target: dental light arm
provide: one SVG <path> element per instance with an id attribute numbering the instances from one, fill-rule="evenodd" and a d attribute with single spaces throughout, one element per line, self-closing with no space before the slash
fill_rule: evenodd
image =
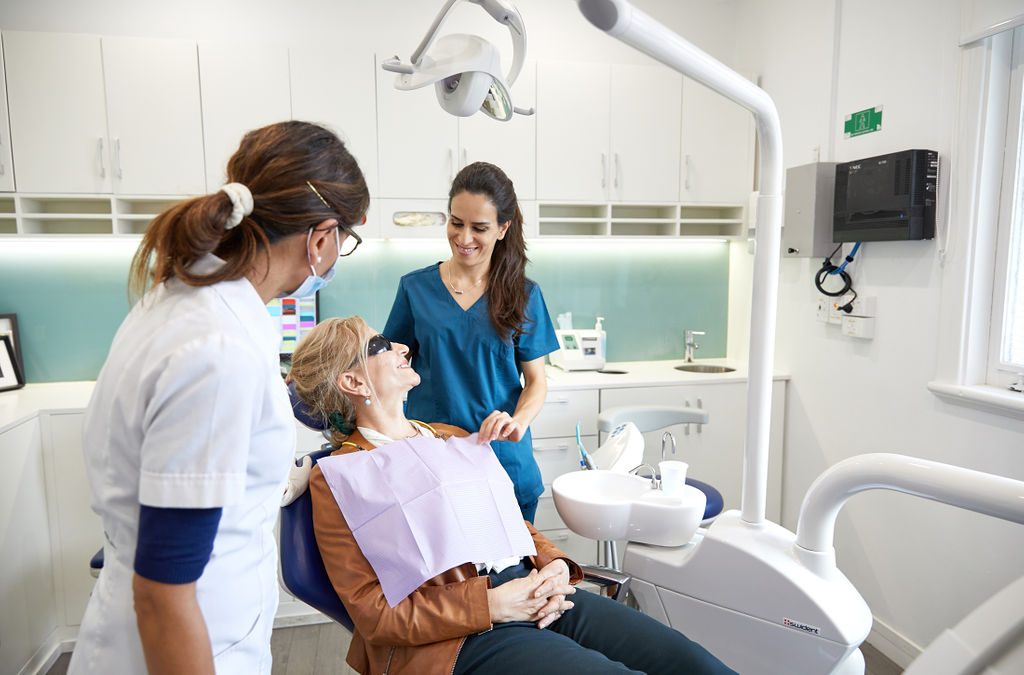
<path id="1" fill-rule="evenodd" d="M 782 212 L 782 138 L 777 109 L 766 92 L 634 7 L 626 0 L 578 0 L 579 11 L 596 27 L 681 73 L 705 85 L 751 111 L 758 129 L 760 190 L 756 224 L 747 408 L 741 519 L 756 525 L 764 520 L 766 507 L 772 371 L 777 303 Z"/>
<path id="2" fill-rule="evenodd" d="M 836 519 L 841 508 L 852 495 L 871 489 L 889 489 L 921 497 L 1017 523 L 1024 524 L 1024 482 L 1001 476 L 904 455 L 883 453 L 869 453 L 849 458 L 834 465 L 819 476 L 808 490 L 801 507 L 796 534 L 796 546 L 814 553 L 831 553 Z"/>
<path id="3" fill-rule="evenodd" d="M 449 94 L 460 86 L 463 76 L 485 73 L 495 79 L 492 88 L 501 87 L 509 104 L 508 116 L 513 112 L 526 115 L 534 114 L 534 110 L 512 106 L 508 90 L 517 79 L 524 65 L 526 50 L 526 31 L 521 16 L 515 8 L 507 5 L 501 0 L 466 0 L 481 7 L 497 21 L 508 28 L 513 42 L 513 62 L 503 81 L 499 72 L 492 72 L 492 67 L 488 60 L 499 61 L 491 44 L 479 37 L 458 34 L 444 37 L 442 41 L 448 40 L 445 50 L 465 46 L 464 54 L 454 55 L 446 52 L 443 59 L 434 62 L 428 52 L 434 44 L 441 27 L 454 7 L 461 0 L 447 0 L 411 57 L 411 64 L 405 64 L 396 56 L 381 63 L 384 70 L 400 74 L 395 86 L 401 89 L 411 89 L 435 83 L 438 88 L 438 95 L 442 105 L 448 112 L 453 112 L 442 99 L 442 89 L 447 86 Z M 508 119 L 493 114 L 494 105 L 486 106 L 482 103 L 478 107 L 497 119 Z M 460 37 L 466 45 L 457 44 Z M 496 71 L 500 66 L 499 62 L 493 67 Z"/>

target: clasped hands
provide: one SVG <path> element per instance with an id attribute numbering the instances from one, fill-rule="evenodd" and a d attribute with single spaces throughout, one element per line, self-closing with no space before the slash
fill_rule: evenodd
<path id="1" fill-rule="evenodd" d="M 484 419 L 478 432 L 478 440 L 481 444 L 493 441 L 511 441 L 516 442 L 522 439 L 525 429 L 515 418 L 507 412 L 495 410 Z"/>
<path id="2" fill-rule="evenodd" d="M 491 623 L 503 623 L 515 621 L 527 621 L 536 622 L 537 628 L 544 629 L 559 618 L 563 612 L 572 608 L 575 604 L 565 598 L 576 590 L 569 582 L 569 566 L 563 559 L 555 559 L 539 570 L 533 568 L 527 576 L 511 580 L 487 591 Z"/>

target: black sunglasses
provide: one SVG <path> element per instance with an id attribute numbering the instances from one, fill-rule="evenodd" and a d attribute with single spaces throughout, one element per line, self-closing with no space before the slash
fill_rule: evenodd
<path id="1" fill-rule="evenodd" d="M 381 354 L 393 349 L 392 343 L 388 338 L 381 334 L 377 334 L 370 338 L 367 344 L 366 355 L 368 358 L 376 355 Z"/>

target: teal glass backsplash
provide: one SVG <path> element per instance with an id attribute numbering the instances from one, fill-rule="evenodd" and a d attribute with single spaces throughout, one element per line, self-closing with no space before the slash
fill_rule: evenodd
<path id="1" fill-rule="evenodd" d="M 596 317 L 601 315 L 608 338 L 607 357 L 610 361 L 650 360 L 682 358 L 684 329 L 702 330 L 700 358 L 725 357 L 728 298 L 729 248 L 726 242 L 570 240 L 539 240 L 530 243 L 528 276 L 540 284 L 552 318 L 571 310 L 575 328 L 593 328 Z M 93 240 L 31 241 L 9 239 L 0 243 L 0 313 L 16 313 L 28 383 L 95 379 L 106 357 L 114 333 L 128 311 L 127 272 L 136 241 L 97 238 Z M 374 328 L 384 327 L 401 274 L 449 257 L 450 252 L 445 241 L 367 241 L 356 255 L 339 261 L 337 278 L 320 294 L 320 317 L 362 315 Z"/>

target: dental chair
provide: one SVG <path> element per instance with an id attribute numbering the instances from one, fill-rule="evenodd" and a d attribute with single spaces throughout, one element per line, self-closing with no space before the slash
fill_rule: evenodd
<path id="1" fill-rule="evenodd" d="M 279 536 L 281 577 L 286 588 L 295 598 L 318 610 L 349 630 L 353 631 L 353 622 L 336 593 L 327 574 L 316 541 L 313 524 L 311 495 L 307 490 L 290 504 L 281 508 L 280 532 Z M 585 580 L 601 587 L 608 596 L 617 601 L 626 601 L 631 577 L 616 571 L 582 565 Z M 289 393 L 296 418 L 310 429 L 323 432 L 328 427 L 325 419 L 307 407 L 298 397 L 293 384 L 289 384 Z M 331 454 L 332 448 L 326 444 L 319 449 L 308 454 L 314 463 Z"/>

